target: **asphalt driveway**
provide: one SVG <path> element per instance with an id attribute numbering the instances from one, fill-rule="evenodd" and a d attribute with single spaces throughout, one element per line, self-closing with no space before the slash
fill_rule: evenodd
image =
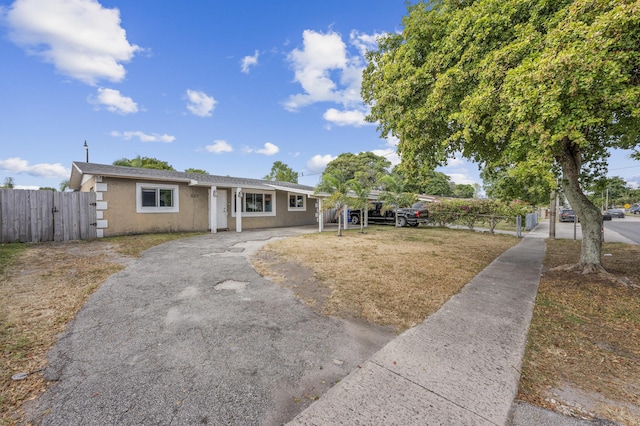
<path id="1" fill-rule="evenodd" d="M 162 424 L 183 425 L 203 424 L 272 425 L 286 423 L 395 336 L 387 331 L 318 315 L 299 301 L 293 294 L 257 274 L 247 258 L 271 239 L 315 231 L 309 228 L 283 228 L 239 233 L 225 232 L 169 242 L 151 249 L 121 272 L 110 277 L 90 299 L 59 339 L 49 356 L 46 378 L 55 382 L 48 391 L 31 404 L 27 417 L 46 425 Z"/>

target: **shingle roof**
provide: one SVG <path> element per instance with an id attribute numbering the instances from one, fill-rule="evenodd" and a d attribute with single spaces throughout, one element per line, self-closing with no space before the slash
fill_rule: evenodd
<path id="1" fill-rule="evenodd" d="M 270 190 L 278 189 L 309 194 L 313 193 L 314 187 L 286 182 L 246 178 L 203 174 L 151 169 L 109 165 L 81 162 L 73 162 L 69 188 L 76 190 L 80 189 L 82 175 L 98 175 L 110 177 L 185 182 L 189 182 L 194 185 L 203 186 L 238 187 Z"/>

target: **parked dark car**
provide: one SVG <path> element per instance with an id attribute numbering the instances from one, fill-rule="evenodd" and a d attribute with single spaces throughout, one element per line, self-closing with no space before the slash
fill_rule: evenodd
<path id="1" fill-rule="evenodd" d="M 630 212 L 634 214 L 640 214 L 640 204 L 636 205 L 635 205 L 630 208 Z"/>
<path id="2" fill-rule="evenodd" d="M 608 209 L 607 212 L 614 218 L 623 218 L 625 217 L 625 213 L 623 209 L 619 209 L 611 208 L 613 209 Z"/>
<path id="3" fill-rule="evenodd" d="M 563 209 L 560 214 L 559 217 L 559 221 L 562 222 L 573 222 L 576 220 L 576 216 L 574 210 L 570 209 Z"/>
<path id="4" fill-rule="evenodd" d="M 609 221 L 613 219 L 612 218 L 611 214 L 607 211 L 606 211 L 602 213 L 604 222 L 605 221 Z"/>
<path id="5" fill-rule="evenodd" d="M 422 203 L 416 203 L 410 208 L 401 208 L 397 209 L 398 213 L 398 225 L 402 227 L 407 226 L 411 226 L 415 227 L 422 223 L 425 224 L 428 222 L 428 211 Z M 395 209 L 390 209 L 383 212 L 383 203 L 379 202 L 372 202 L 368 214 L 368 223 L 387 224 L 395 224 Z M 352 225 L 360 224 L 360 211 L 354 210 L 350 212 L 350 218 Z"/>

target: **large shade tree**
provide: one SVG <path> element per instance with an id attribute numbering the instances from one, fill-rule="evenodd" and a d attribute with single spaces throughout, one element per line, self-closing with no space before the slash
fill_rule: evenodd
<path id="1" fill-rule="evenodd" d="M 167 162 L 159 160 L 155 158 L 149 157 L 142 157 L 138 156 L 132 159 L 122 158 L 114 161 L 113 165 L 119 166 L 132 167 L 174 171 L 175 169 Z"/>
<path id="2" fill-rule="evenodd" d="M 269 174 L 264 177 L 265 180 L 285 182 L 298 183 L 298 178 L 299 174 L 292 169 L 286 164 L 280 161 L 274 161 L 273 165 Z"/>
<path id="3" fill-rule="evenodd" d="M 588 178 L 601 175 L 606 168 L 609 148 L 637 149 L 640 141 L 640 0 L 478 0 L 474 1 L 440 0 L 410 6 L 403 20 L 404 32 L 380 38 L 378 48 L 367 55 L 369 63 L 363 74 L 362 97 L 372 107 L 368 121 L 378 122 L 383 137 L 393 135 L 399 138 L 398 150 L 407 169 L 423 164 L 442 165 L 457 152 L 487 169 L 512 168 L 525 175 L 528 170 L 541 174 L 547 170 L 558 173 L 566 196 L 581 218 L 583 238 L 579 268 L 585 272 L 601 270 L 602 218 L 599 209 L 584 196 L 583 185 Z"/>
<path id="4" fill-rule="evenodd" d="M 375 188 L 380 176 L 388 175 L 388 170 L 392 163 L 384 157 L 375 154 L 371 152 L 361 152 L 357 154 L 349 153 L 340 154 L 337 158 L 328 163 L 323 175 L 328 174 L 334 174 L 336 171 L 347 180 L 355 179 L 366 187 Z"/>

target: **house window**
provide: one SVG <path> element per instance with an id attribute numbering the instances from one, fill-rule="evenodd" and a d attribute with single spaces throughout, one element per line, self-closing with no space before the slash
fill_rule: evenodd
<path id="1" fill-rule="evenodd" d="M 275 216 L 275 192 L 263 191 L 257 191 L 253 190 L 252 192 L 243 192 L 243 197 L 241 203 L 243 216 Z M 233 216 L 235 216 L 236 208 L 235 203 L 233 203 Z"/>
<path id="2" fill-rule="evenodd" d="M 178 185 L 149 184 L 145 183 L 136 183 L 136 209 L 137 213 L 176 213 L 179 211 L 178 200 Z"/>
<path id="3" fill-rule="evenodd" d="M 288 211 L 306 211 L 306 197 L 305 195 L 289 193 L 288 197 L 289 197 Z"/>

